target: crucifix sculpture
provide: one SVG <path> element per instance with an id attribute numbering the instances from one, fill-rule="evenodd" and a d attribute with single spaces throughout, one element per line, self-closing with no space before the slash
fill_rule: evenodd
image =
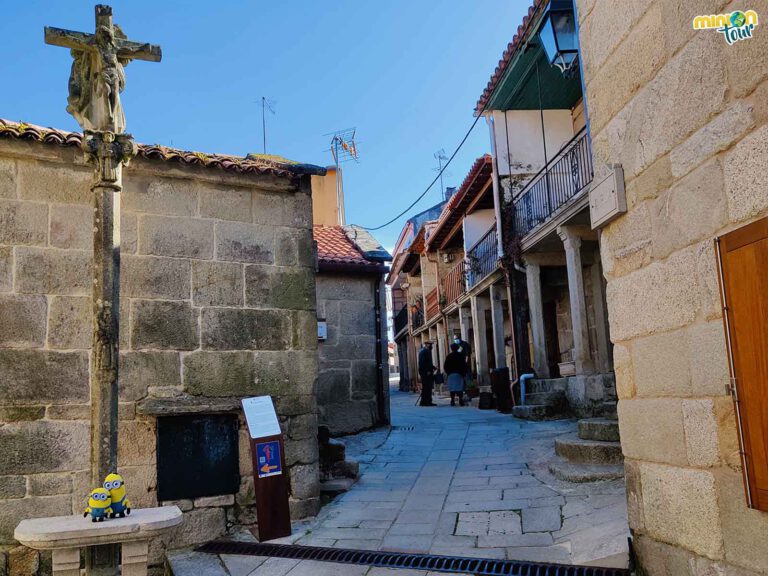
<path id="1" fill-rule="evenodd" d="M 122 169 L 136 153 L 137 147 L 130 134 L 125 133 L 125 119 L 120 101 L 120 94 L 125 85 L 124 66 L 134 59 L 158 62 L 161 58 L 160 46 L 129 41 L 119 27 L 113 24 L 111 6 L 96 5 L 96 33 L 90 34 L 49 27 L 45 27 L 45 43 L 70 48 L 74 60 L 69 81 L 68 112 L 74 116 L 84 131 L 82 146 L 87 160 L 94 165 L 93 196 L 93 287 L 92 294 L 93 328 L 90 380 L 91 416 L 91 479 L 94 486 L 100 485 L 106 475 L 117 469 L 118 362 L 119 358 L 120 198 L 119 194 L 122 189 Z"/>

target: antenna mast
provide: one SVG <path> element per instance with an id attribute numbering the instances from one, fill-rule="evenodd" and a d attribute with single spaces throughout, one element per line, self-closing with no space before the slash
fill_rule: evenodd
<path id="1" fill-rule="evenodd" d="M 262 107 L 262 119 L 263 141 L 263 153 L 266 154 L 266 128 L 265 115 L 267 110 L 273 115 L 275 114 L 274 105 L 277 103 L 268 99 L 263 95 L 261 99 Z"/>
<path id="2" fill-rule="evenodd" d="M 444 200 L 445 196 L 445 189 L 443 183 L 443 169 L 442 165 L 443 161 L 447 160 L 448 158 L 446 155 L 445 150 L 442 148 L 434 153 L 434 158 L 438 160 L 438 168 L 434 170 L 439 171 L 441 196 Z"/>
<path id="3" fill-rule="evenodd" d="M 345 225 L 343 188 L 340 164 L 352 160 L 358 163 L 359 157 L 355 138 L 356 132 L 356 128 L 350 128 L 325 135 L 332 135 L 330 150 L 334 159 L 336 171 L 336 188 L 338 215 L 339 225 Z"/>

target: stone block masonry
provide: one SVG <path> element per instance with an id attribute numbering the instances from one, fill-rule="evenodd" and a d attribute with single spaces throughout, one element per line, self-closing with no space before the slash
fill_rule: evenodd
<path id="1" fill-rule="evenodd" d="M 274 396 L 287 439 L 288 466 L 294 479 L 291 507 L 295 517 L 315 514 L 319 506 L 316 435 L 316 384 L 318 369 L 309 177 L 285 178 L 264 174 L 244 174 L 137 158 L 125 171 L 121 221 L 122 246 L 119 464 L 131 497 L 137 507 L 157 506 L 156 415 L 237 411 L 240 397 L 267 394 Z M 48 144 L 0 138 L 0 544 L 13 547 L 12 531 L 21 518 L 80 513 L 88 491 L 89 392 L 91 217 L 88 169 L 77 149 Z M 166 547 L 183 547 L 214 538 L 235 524 L 255 523 L 253 476 L 243 419 L 240 420 L 240 488 L 237 493 L 176 503 L 184 510 L 184 525 L 171 539 L 153 544 L 153 561 L 159 561 Z M 27 565 L 44 566 L 46 561 L 0 547 L 0 573 L 26 574 Z"/>
<path id="2" fill-rule="evenodd" d="M 321 272 L 317 279 L 318 317 L 325 318 L 328 331 L 327 339 L 319 344 L 319 363 L 318 398 L 320 423 L 329 427 L 331 433 L 337 435 L 353 433 L 372 427 L 377 423 L 376 387 L 377 383 L 374 292 L 375 284 L 380 280 L 379 276 L 356 275 Z"/>
<path id="3" fill-rule="evenodd" d="M 750 576 L 768 573 L 768 514 L 747 509 L 738 450 L 737 425 L 731 398 L 726 393 L 729 376 L 716 269 L 714 238 L 768 214 L 768 34 L 762 33 L 729 46 L 718 31 L 692 29 L 695 15 L 729 13 L 740 8 L 726 1 L 693 2 L 653 0 L 626 3 L 598 0 L 577 0 L 587 102 L 596 170 L 606 164 L 623 164 L 629 211 L 602 229 L 601 255 L 607 281 L 607 301 L 616 366 L 619 423 L 626 467 L 630 526 L 643 573 L 649 576 L 724 574 Z"/>

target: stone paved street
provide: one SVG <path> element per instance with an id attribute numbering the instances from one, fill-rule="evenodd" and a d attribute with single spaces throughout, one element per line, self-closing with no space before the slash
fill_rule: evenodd
<path id="1" fill-rule="evenodd" d="M 415 396 L 392 390 L 392 433 L 375 431 L 347 439 L 348 456 L 361 462 L 361 478 L 350 491 L 323 508 L 316 520 L 299 528 L 286 542 L 320 546 L 585 564 L 625 566 L 628 533 L 623 481 L 572 484 L 559 481 L 548 473 L 546 463 L 556 458 L 553 445 L 555 437 L 575 431 L 575 421 L 527 422 L 491 411 L 481 411 L 473 407 L 451 408 L 443 398 L 435 409 L 414 407 Z M 276 559 L 223 557 L 224 570 L 210 574 L 239 576 L 324 574 L 373 576 L 391 573 L 384 569 Z M 392 574 L 425 574 L 417 571 L 396 571 Z"/>

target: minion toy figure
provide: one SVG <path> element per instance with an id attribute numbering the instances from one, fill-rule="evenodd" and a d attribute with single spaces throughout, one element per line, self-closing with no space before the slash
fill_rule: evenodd
<path id="1" fill-rule="evenodd" d="M 124 517 L 131 513 L 131 505 L 130 501 L 127 497 L 123 478 L 119 474 L 111 473 L 105 479 L 103 486 L 106 491 L 108 491 L 111 497 L 111 517 L 114 518 Z"/>
<path id="2" fill-rule="evenodd" d="M 93 522 L 101 522 L 110 517 L 112 513 L 111 500 L 109 491 L 103 488 L 95 488 L 90 494 L 88 504 L 84 512 L 83 517 L 87 517 L 90 513 Z"/>

